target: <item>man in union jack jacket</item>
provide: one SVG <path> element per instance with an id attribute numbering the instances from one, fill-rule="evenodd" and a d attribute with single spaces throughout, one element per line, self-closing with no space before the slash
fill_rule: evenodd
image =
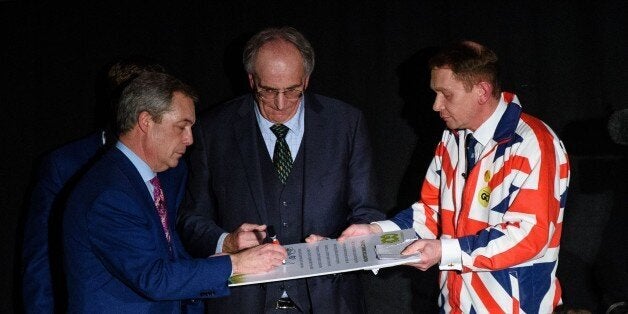
<path id="1" fill-rule="evenodd" d="M 442 311 L 454 313 L 550 313 L 561 301 L 561 290 L 556 273 L 564 209 L 570 175 L 568 158 L 562 143 L 553 131 L 542 121 L 523 112 L 516 94 L 501 91 L 498 79 L 497 55 L 489 49 L 475 42 L 463 41 L 444 49 L 430 60 L 431 86 L 436 95 L 433 106 L 447 126 L 437 147 L 423 183 L 418 201 L 389 220 L 371 224 L 353 225 L 344 231 L 342 237 L 409 228 L 414 228 L 420 238 L 405 249 L 404 254 L 420 253 L 421 261 L 411 265 L 423 271 L 436 264 L 441 269 L 439 305 Z"/>

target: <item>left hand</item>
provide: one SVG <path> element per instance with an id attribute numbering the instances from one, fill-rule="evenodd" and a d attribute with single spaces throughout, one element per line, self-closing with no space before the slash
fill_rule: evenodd
<path id="1" fill-rule="evenodd" d="M 416 263 L 412 263 L 408 264 L 408 265 L 419 269 L 423 271 L 427 270 L 432 266 L 439 263 L 442 257 L 442 253 L 441 240 L 419 239 L 407 246 L 401 254 L 406 255 L 416 254 L 417 252 L 420 253 L 420 261 Z"/>
<path id="2" fill-rule="evenodd" d="M 320 241 L 329 239 L 329 238 L 314 234 L 312 234 L 305 238 L 305 242 L 308 243 L 314 243 Z"/>

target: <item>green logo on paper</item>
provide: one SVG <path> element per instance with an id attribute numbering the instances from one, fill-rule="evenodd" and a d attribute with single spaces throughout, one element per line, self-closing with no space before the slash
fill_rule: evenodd
<path id="1" fill-rule="evenodd" d="M 391 233 L 389 234 L 384 234 L 380 236 L 381 243 L 388 244 L 396 243 L 400 241 L 400 235 L 397 233 Z"/>
<path id="2" fill-rule="evenodd" d="M 229 284 L 237 284 L 245 282 L 245 275 L 241 274 L 237 275 L 234 275 L 229 278 Z"/>

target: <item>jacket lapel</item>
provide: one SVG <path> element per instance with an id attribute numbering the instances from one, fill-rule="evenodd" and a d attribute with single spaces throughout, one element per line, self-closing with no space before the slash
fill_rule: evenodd
<path id="1" fill-rule="evenodd" d="M 133 165 L 131 161 L 119 150 L 116 148 L 112 148 L 112 156 L 115 162 L 128 179 L 135 192 L 142 200 L 146 208 L 154 208 L 154 203 L 146 184 L 143 180 L 137 169 Z"/>
<path id="2" fill-rule="evenodd" d="M 159 229 L 164 247 L 168 248 L 168 244 L 161 228 L 161 222 L 156 210 L 154 200 L 141 176 L 138 171 L 124 154 L 116 148 L 114 148 L 113 156 L 116 163 L 127 177 L 130 182 L 130 185 L 134 188 L 135 192 L 142 200 L 148 216 L 152 218 L 154 223 Z M 167 206 L 174 206 L 172 207 L 167 207 L 169 215 L 169 227 L 172 233 L 175 221 L 172 217 L 174 216 L 171 211 L 175 210 L 174 205 L 169 198 L 173 199 L 176 197 L 171 193 L 173 181 L 174 182 L 172 177 L 164 176 L 160 175 L 159 177 L 167 204 Z"/>
<path id="3" fill-rule="evenodd" d="M 255 103 L 252 97 L 248 96 L 241 104 L 236 116 L 233 126 L 234 133 L 239 149 L 243 167 L 245 168 L 246 177 L 246 181 L 250 190 L 259 216 L 260 222 L 268 221 L 267 213 L 263 193 L 263 184 L 261 175 L 260 160 L 260 150 L 267 150 L 259 145 L 259 127 L 256 120 L 254 109 Z"/>
<path id="4" fill-rule="evenodd" d="M 309 215 L 318 215 L 317 211 L 306 210 L 306 208 L 316 208 L 316 196 L 319 190 L 320 182 L 319 178 L 328 172 L 327 165 L 331 161 L 325 158 L 326 154 L 323 154 L 328 150 L 325 140 L 328 136 L 325 126 L 325 118 L 322 114 L 323 110 L 323 106 L 310 94 L 306 94 L 305 105 L 305 115 L 304 119 L 305 129 L 302 142 L 303 162 L 303 167 L 304 185 L 302 189 L 303 193 L 303 230 L 307 232 L 309 222 L 318 221 L 318 217 L 312 217 Z"/>

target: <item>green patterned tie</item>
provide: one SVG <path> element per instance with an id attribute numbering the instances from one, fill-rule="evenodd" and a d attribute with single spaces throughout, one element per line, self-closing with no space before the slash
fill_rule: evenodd
<path id="1" fill-rule="evenodd" d="M 273 162 L 277 171 L 280 180 L 284 185 L 289 175 L 292 167 L 293 161 L 291 155 L 290 150 L 285 139 L 286 134 L 289 130 L 289 128 L 282 124 L 276 124 L 270 127 L 271 131 L 276 135 L 277 139 L 274 150 L 273 158 Z"/>

